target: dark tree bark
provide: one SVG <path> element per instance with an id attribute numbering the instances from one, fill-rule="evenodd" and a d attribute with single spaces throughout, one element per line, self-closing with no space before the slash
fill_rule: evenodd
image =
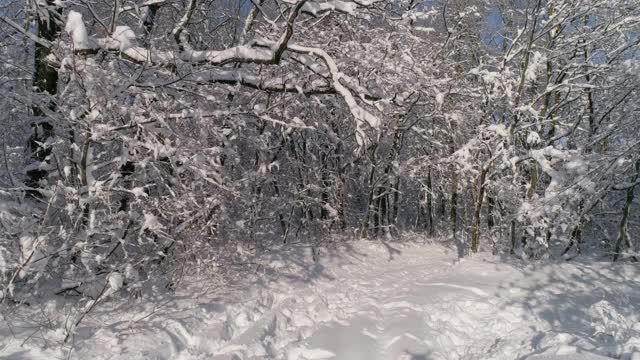
<path id="1" fill-rule="evenodd" d="M 477 253 L 479 249 L 480 234 L 481 222 L 480 216 L 484 197 L 485 187 L 485 180 L 489 167 L 485 165 L 482 169 L 479 177 L 476 184 L 477 192 L 476 190 L 477 195 L 474 212 L 474 224 L 472 236 L 471 250 L 475 253 Z"/>
<path id="2" fill-rule="evenodd" d="M 487 226 L 489 230 L 492 230 L 495 225 L 495 199 L 492 195 L 487 195 Z"/>
<path id="3" fill-rule="evenodd" d="M 26 183 L 28 187 L 35 188 L 41 187 L 41 182 L 47 179 L 49 173 L 45 168 L 51 154 L 51 148 L 46 142 L 54 136 L 54 128 L 52 123 L 47 120 L 44 108 L 52 111 L 56 111 L 56 103 L 49 98 L 42 104 L 33 104 L 32 109 L 35 120 L 32 124 L 32 134 L 28 141 L 28 147 L 32 164 L 26 173 L 27 177 Z M 57 93 L 58 81 L 58 73 L 57 69 L 48 64 L 46 59 L 51 53 L 51 49 L 39 43 L 35 43 L 35 55 L 33 81 L 33 85 L 37 92 L 47 96 L 52 96 Z M 46 7 L 40 9 L 37 24 L 37 36 L 51 43 L 60 35 L 60 24 L 61 8 L 51 0 L 46 0 Z M 29 196 L 40 197 L 40 191 L 28 191 Z"/>
<path id="4" fill-rule="evenodd" d="M 631 207 L 634 200 L 635 185 L 640 177 L 640 160 L 637 160 L 635 164 L 635 173 L 631 181 L 634 185 L 633 185 L 626 189 L 626 200 L 624 205 L 622 218 L 620 222 L 618 236 L 616 242 L 614 253 L 613 261 L 617 261 L 624 248 L 631 249 L 632 245 L 629 236 L 628 229 L 628 225 Z M 637 260 L 635 256 L 632 259 Z"/>
<path id="5" fill-rule="evenodd" d="M 427 209 L 427 220 L 429 235 L 432 236 L 434 235 L 433 211 L 433 194 L 432 177 L 432 173 L 430 166 L 428 170 L 427 185 L 427 192 L 426 196 L 427 204 L 426 203 Z"/>

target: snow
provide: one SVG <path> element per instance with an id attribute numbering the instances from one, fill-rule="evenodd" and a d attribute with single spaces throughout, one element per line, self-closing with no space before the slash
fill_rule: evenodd
<path id="1" fill-rule="evenodd" d="M 141 228 L 140 233 L 141 233 L 145 230 L 151 230 L 151 231 L 164 229 L 164 227 L 155 215 L 148 213 L 144 213 L 144 222 Z"/>
<path id="2" fill-rule="evenodd" d="M 528 145 L 536 145 L 542 142 L 542 141 L 538 133 L 534 131 L 530 131 L 528 135 L 526 140 Z"/>
<path id="3" fill-rule="evenodd" d="M 117 26 L 115 29 L 113 36 L 112 36 L 114 40 L 118 42 L 120 51 L 124 51 L 135 46 L 136 46 L 136 35 L 130 27 L 126 26 Z"/>
<path id="4" fill-rule="evenodd" d="M 21 278 L 27 275 L 28 272 L 38 272 L 43 271 L 46 267 L 47 261 L 35 261 L 40 259 L 45 258 L 44 253 L 41 248 L 42 244 L 46 237 L 42 236 L 37 237 L 29 234 L 21 236 L 19 240 L 20 242 L 20 251 L 21 253 L 20 262 L 23 266 L 19 274 Z"/>
<path id="5" fill-rule="evenodd" d="M 635 359 L 640 349 L 640 271 L 636 265 L 589 262 L 543 262 L 524 264 L 481 253 L 470 258 L 458 259 L 456 251 L 440 244 L 355 241 L 318 248 L 319 258 L 314 262 L 306 245 L 290 245 L 258 256 L 244 250 L 243 268 L 227 273 L 223 283 L 209 274 L 187 278 L 178 292 L 148 294 L 139 300 L 124 298 L 123 276 L 114 272 L 109 279 L 111 289 L 123 290 L 111 296 L 111 301 L 97 305 L 76 330 L 73 340 L 72 359 L 343 359 L 351 360 L 402 359 L 557 359 Z M 0 349 L 7 358 L 47 359 L 68 356 L 60 347 L 43 345 L 42 338 L 50 345 L 60 340 L 61 332 L 53 328 L 21 344 L 34 329 L 29 327 L 29 311 L 40 315 L 40 308 L 33 306 L 2 312 L 7 322 L 0 326 Z M 47 308 L 50 324 L 56 313 L 63 317 L 68 309 L 59 301 Z M 4 324 L 11 324 L 14 336 Z"/>
<path id="6" fill-rule="evenodd" d="M 90 48 L 89 38 L 83 19 L 82 14 L 75 11 L 71 10 L 67 17 L 67 21 L 65 27 L 65 31 L 71 36 L 75 50 L 84 50 Z"/>
<path id="7" fill-rule="evenodd" d="M 355 2 L 351 2 L 336 0 L 330 0 L 332 1 L 320 2 L 313 2 L 309 1 L 304 4 L 301 10 L 316 16 L 320 15 L 322 13 L 334 10 L 352 15 L 354 15 L 356 10 L 357 10 L 358 6 Z"/>
<path id="8" fill-rule="evenodd" d="M 508 130 L 504 124 L 492 124 L 487 127 L 488 130 L 494 132 L 498 135 L 502 137 L 506 137 L 510 134 Z"/>
<path id="9" fill-rule="evenodd" d="M 445 93 L 437 92 L 435 98 L 438 105 L 441 108 L 444 103 L 445 97 Z"/>
<path id="10" fill-rule="evenodd" d="M 329 69 L 331 75 L 334 82 L 333 86 L 338 94 L 342 96 L 355 120 L 358 130 L 360 130 L 362 125 L 366 123 L 372 128 L 376 129 L 380 127 L 381 121 L 377 117 L 358 105 L 353 95 L 345 86 L 341 84 L 341 80 L 344 76 L 339 70 L 337 65 L 331 56 L 326 51 L 316 48 L 297 45 L 289 45 L 290 49 L 296 52 L 316 55 L 322 58 Z M 363 134 L 359 133 L 357 137 L 364 143 Z"/>
<path id="11" fill-rule="evenodd" d="M 526 70 L 525 74 L 526 80 L 531 81 L 536 81 L 537 77 L 537 74 L 540 70 L 545 64 L 547 59 L 544 55 L 537 51 L 535 51 L 532 55 L 530 63 Z"/>
<path id="12" fill-rule="evenodd" d="M 112 291 L 119 291 L 123 286 L 124 281 L 124 277 L 118 272 L 112 272 L 108 277 L 109 286 Z"/>

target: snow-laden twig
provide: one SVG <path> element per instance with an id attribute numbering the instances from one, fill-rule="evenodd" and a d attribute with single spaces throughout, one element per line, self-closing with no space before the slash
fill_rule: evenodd
<path id="1" fill-rule="evenodd" d="M 260 42 L 255 42 L 248 45 L 240 45 L 222 50 L 194 50 L 186 47 L 180 52 L 156 50 L 139 46 L 134 46 L 122 48 L 119 41 L 111 37 L 96 39 L 88 38 L 93 50 L 103 49 L 116 52 L 131 61 L 142 64 L 149 63 L 156 65 L 174 66 L 176 60 L 192 63 L 206 63 L 216 66 L 233 63 L 278 64 L 289 41 L 293 35 L 294 23 L 299 14 L 300 10 L 307 0 L 300 0 L 291 8 L 286 24 L 286 29 L 277 42 L 268 47 L 254 46 Z M 76 25 L 77 15 L 69 19 L 75 25 L 68 28 L 82 34 L 80 25 Z M 179 35 L 183 30 L 185 24 L 176 26 L 173 33 Z M 80 45 L 83 50 L 85 43 L 81 42 L 75 46 Z"/>
<path id="2" fill-rule="evenodd" d="M 362 148 L 366 143 L 366 137 L 363 127 L 367 123 L 371 128 L 378 129 L 382 122 L 374 115 L 359 105 L 350 90 L 340 82 L 343 76 L 338 67 L 334 59 L 325 51 L 319 48 L 304 46 L 290 43 L 289 48 L 290 50 L 298 53 L 314 55 L 322 59 L 327 66 L 331 75 L 333 81 L 333 85 L 336 91 L 345 101 L 351 113 L 354 117 L 356 121 L 358 143 Z"/>

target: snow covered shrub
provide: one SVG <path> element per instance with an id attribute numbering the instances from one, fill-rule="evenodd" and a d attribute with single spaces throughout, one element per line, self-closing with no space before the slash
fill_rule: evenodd
<path id="1" fill-rule="evenodd" d="M 545 180 L 546 186 L 543 194 L 533 193 L 521 206 L 519 213 L 519 220 L 524 224 L 526 233 L 529 239 L 524 245 L 526 251 L 535 256 L 539 256 L 547 253 L 550 246 L 565 249 L 576 235 L 574 232 L 576 227 L 581 227 L 579 223 L 586 200 L 595 191 L 594 184 L 584 176 L 588 173 L 587 165 L 578 151 L 558 149 L 551 147 L 547 147 L 542 149 L 529 151 L 531 155 L 542 173 L 548 176 Z"/>

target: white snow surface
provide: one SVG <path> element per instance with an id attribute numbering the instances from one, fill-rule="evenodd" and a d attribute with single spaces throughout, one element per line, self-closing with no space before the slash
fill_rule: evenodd
<path id="1" fill-rule="evenodd" d="M 292 245 L 261 255 L 245 255 L 242 263 L 226 265 L 234 276 L 218 282 L 213 275 L 185 277 L 176 293 L 160 293 L 136 299 L 121 292 L 111 295 L 111 300 L 97 306 L 79 325 L 72 340 L 71 359 L 341 359 L 350 360 L 405 359 L 409 360 L 464 359 L 640 359 L 640 272 L 637 265 L 590 261 L 521 263 L 487 254 L 478 254 L 459 261 L 456 251 L 438 244 L 356 241 L 314 249 Z M 0 359 L 51 359 L 68 357 L 68 348 L 59 346 L 65 332 L 58 321 L 64 321 L 68 309 L 60 299 L 43 307 L 3 307 L 0 325 Z"/>

